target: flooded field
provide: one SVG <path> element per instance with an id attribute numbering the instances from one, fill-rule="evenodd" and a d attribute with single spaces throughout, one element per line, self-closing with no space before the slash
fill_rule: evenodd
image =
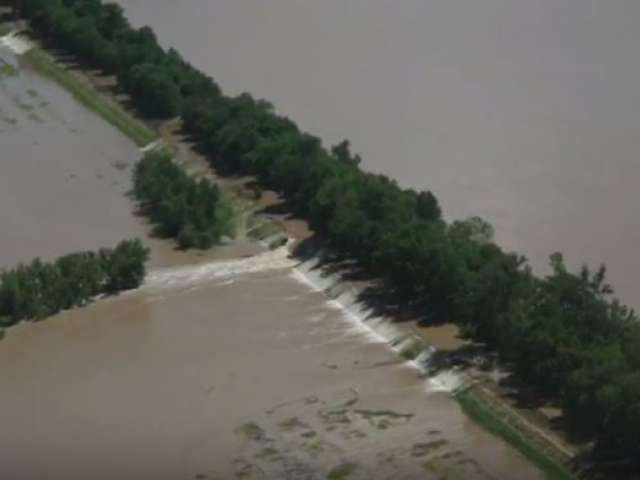
<path id="1" fill-rule="evenodd" d="M 232 243 L 205 256 L 176 252 L 170 243 L 148 237 L 149 227 L 134 214 L 134 206 L 126 194 L 130 187 L 130 171 L 139 154 L 134 145 L 54 85 L 20 66 L 19 76 L 0 79 L 0 215 L 4 221 L 0 241 L 0 269 L 39 256 L 49 259 L 68 252 L 112 245 L 123 238 L 139 236 L 152 248 L 151 271 L 141 289 L 36 323 L 24 323 L 8 330 L 0 345 L 0 421 L 4 440 L 0 455 L 0 477 L 14 480 L 147 479 L 424 479 L 539 479 L 539 473 L 522 456 L 469 421 L 452 399 L 444 382 L 422 377 L 413 365 L 403 360 L 384 341 L 361 325 L 359 320 L 307 284 L 285 249 L 269 252 L 245 242 Z"/>
<path id="2" fill-rule="evenodd" d="M 131 187 L 131 168 L 141 155 L 135 145 L 103 120 L 74 101 L 70 95 L 56 85 L 39 77 L 23 63 L 18 75 L 0 77 L 0 208 L 3 232 L 0 236 L 0 268 L 7 268 L 36 257 L 51 259 L 70 252 L 113 246 L 123 238 L 147 237 L 149 227 L 133 213 L 133 203 L 127 195 Z M 168 265 L 199 260 L 175 251 L 168 243 L 155 239 L 146 239 L 152 246 L 152 265 Z M 14 63 L 18 61 L 4 49 L 2 55 Z"/>
<path id="3" fill-rule="evenodd" d="M 230 94 L 247 91 L 267 99 L 305 128 L 332 144 L 347 136 L 369 170 L 387 173 L 407 186 L 434 189 L 450 219 L 479 214 L 495 224 L 497 240 L 506 247 L 526 253 L 538 271 L 543 271 L 550 253 L 561 249 L 572 264 L 606 262 L 614 285 L 623 300 L 638 307 L 640 259 L 634 252 L 640 239 L 640 218 L 636 215 L 640 116 L 640 68 L 634 57 L 640 43 L 640 32 L 636 27 L 640 4 L 632 0 L 601 2 L 578 0 L 507 1 L 437 0 L 407 0 L 400 3 L 378 0 L 304 2 L 289 0 L 182 0 L 119 0 L 135 24 L 151 24 L 162 43 L 176 47 L 184 56 L 215 77 Z"/>
<path id="4" fill-rule="evenodd" d="M 188 479 L 325 479 L 331 471 L 349 471 L 348 479 L 415 479 L 429 478 L 472 479 L 539 478 L 536 471 L 518 455 L 467 420 L 450 397 L 434 383 L 418 377 L 416 370 L 327 302 L 323 295 L 298 282 L 287 268 L 259 258 L 223 263 L 207 277 L 197 276 L 185 282 L 184 269 L 166 270 L 160 278 L 152 277 L 141 290 L 39 323 L 13 328 L 0 345 L 0 422 L 11 440 L 0 452 L 0 474 L 13 479 L 110 479 L 117 478 Z"/>

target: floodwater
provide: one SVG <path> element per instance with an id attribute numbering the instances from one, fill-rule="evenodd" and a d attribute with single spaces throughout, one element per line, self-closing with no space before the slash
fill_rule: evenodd
<path id="1" fill-rule="evenodd" d="M 640 3 L 634 0 L 484 0 L 347 0 L 300 1 L 294 0 L 119 0 L 135 24 L 151 24 L 164 44 L 176 47 L 185 57 L 215 77 L 228 93 L 247 91 L 272 101 L 278 109 L 330 144 L 348 136 L 355 150 L 362 153 L 365 169 L 386 173 L 406 186 L 435 191 L 449 219 L 480 215 L 495 224 L 498 243 L 528 255 L 537 271 L 545 271 L 548 254 L 561 249 L 571 264 L 606 262 L 613 285 L 624 301 L 638 306 L 640 259 L 635 250 L 640 240 L 640 217 L 636 214 L 637 181 L 640 176 L 640 64 L 635 60 L 640 44 Z"/>
<path id="2" fill-rule="evenodd" d="M 300 283 L 288 269 L 272 269 L 258 257 L 214 266 L 207 280 L 171 283 L 154 277 L 138 292 L 97 303 L 85 309 L 69 312 L 37 324 L 24 324 L 12 329 L 0 345 L 0 420 L 6 440 L 0 452 L 0 475 L 14 479 L 182 479 L 324 479 L 335 467 L 352 468 L 350 479 L 385 479 L 452 478 L 479 479 L 539 479 L 537 471 L 520 456 L 466 419 L 448 394 L 418 376 L 416 370 L 326 302 L 324 295 Z M 158 277 L 171 279 L 170 269 Z"/>
<path id="3" fill-rule="evenodd" d="M 471 479 L 539 479 L 538 471 L 510 447 L 481 430 L 464 416 L 441 381 L 422 377 L 413 365 L 402 360 L 388 345 L 318 291 L 305 284 L 285 249 L 261 253 L 258 247 L 237 242 L 205 257 L 174 251 L 169 242 L 148 238 L 149 227 L 132 213 L 134 207 L 126 194 L 130 187 L 130 169 L 139 155 L 132 143 L 74 102 L 68 94 L 23 67 L 18 77 L 0 79 L 0 218 L 0 268 L 36 257 L 51 258 L 73 251 L 112 245 L 123 238 L 139 236 L 152 248 L 151 272 L 140 289 L 35 323 L 25 322 L 8 330 L 0 345 L 0 422 L 3 442 L 0 451 L 0 477 L 14 480 L 147 479 L 324 479 L 333 471 L 333 478 L 368 479 L 466 478 Z"/>
<path id="4" fill-rule="evenodd" d="M 141 155 L 133 143 L 100 118 L 76 102 L 66 91 L 34 74 L 26 64 L 21 67 L 19 76 L 0 78 L 0 208 L 2 223 L 0 239 L 0 268 L 7 268 L 36 257 L 52 259 L 67 253 L 113 246 L 122 239 L 148 236 L 150 228 L 143 220 L 132 214 L 132 201 L 127 195 L 131 188 L 131 168 Z M 199 262 L 199 258 L 175 251 L 167 242 L 147 238 L 146 242 L 153 246 L 151 266 L 170 265 L 184 261 Z M 17 61 L 4 49 L 1 54 L 12 62 Z"/>
<path id="5" fill-rule="evenodd" d="M 130 167 L 138 156 L 135 146 L 94 115 L 70 99 L 68 95 L 54 85 L 23 70 L 19 76 L 0 80 L 0 203 L 2 207 L 2 247 L 0 251 L 0 266 L 9 267 L 18 262 L 38 256 L 49 259 L 73 251 L 111 246 L 124 238 L 144 235 L 144 230 L 131 214 L 131 203 L 124 195 L 130 187 Z"/>

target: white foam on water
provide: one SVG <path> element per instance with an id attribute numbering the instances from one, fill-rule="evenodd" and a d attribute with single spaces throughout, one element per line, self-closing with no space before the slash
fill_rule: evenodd
<path id="1" fill-rule="evenodd" d="M 300 283 L 308 287 L 312 290 L 316 292 L 322 292 L 322 289 L 315 284 L 303 273 L 297 268 L 292 271 L 291 276 Z"/>
<path id="2" fill-rule="evenodd" d="M 369 341 L 373 343 L 388 343 L 388 339 L 382 336 L 380 333 L 373 329 L 366 326 L 361 316 L 360 317 L 347 306 L 336 300 L 329 300 L 328 304 L 335 309 L 340 311 L 346 319 L 350 320 L 351 326 L 350 331 L 364 336 Z"/>
<path id="3" fill-rule="evenodd" d="M 440 391 L 450 393 L 454 392 L 464 385 L 464 376 L 454 369 L 446 369 L 429 378 L 429 382 L 431 385 L 433 391 Z"/>
<path id="4" fill-rule="evenodd" d="M 183 288 L 194 289 L 217 281 L 220 286 L 232 284 L 237 276 L 260 272 L 291 269 L 290 276 L 314 292 L 326 292 L 341 286 L 339 278 L 323 275 L 321 269 L 314 268 L 318 262 L 299 262 L 292 258 L 286 245 L 276 249 L 251 257 L 236 260 L 211 262 L 206 264 L 176 267 L 155 270 L 149 273 L 139 291 L 150 291 L 154 292 L 170 289 Z M 358 338 L 368 342 L 385 345 L 399 353 L 411 349 L 416 343 L 416 338 L 409 334 L 398 329 L 388 318 L 372 315 L 371 310 L 358 301 L 356 292 L 346 290 L 326 302 L 328 306 L 340 312 L 343 319 L 347 321 L 346 328 L 337 328 L 330 330 L 336 337 L 330 342 L 342 342 L 352 337 Z M 427 383 L 427 390 L 452 392 L 462 386 L 464 377 L 453 369 L 445 369 L 430 377 Z M 435 350 L 427 347 L 413 360 L 404 364 L 416 370 L 422 375 L 429 373 L 429 360 Z M 309 315 L 309 320 L 315 327 L 318 333 L 327 333 L 327 327 L 320 324 L 327 317 L 326 311 Z"/>
<path id="5" fill-rule="evenodd" d="M 328 305 L 342 313 L 342 317 L 349 322 L 350 328 L 336 333 L 342 333 L 342 338 L 354 334 L 372 343 L 382 343 L 400 354 L 415 345 L 420 345 L 415 337 L 397 328 L 389 318 L 373 315 L 371 309 L 359 302 L 356 293 L 345 289 L 335 297 L 327 301 Z M 453 392 L 462 386 L 464 382 L 464 376 L 453 369 L 448 368 L 438 372 L 434 375 L 429 375 L 429 361 L 436 349 L 432 347 L 427 347 L 413 360 L 406 362 L 405 365 L 417 370 L 420 375 L 428 375 L 427 390 L 431 392 Z M 323 274 L 322 269 L 318 267 L 320 263 L 319 259 L 305 261 L 292 270 L 290 276 L 306 286 L 314 292 L 323 292 L 329 294 L 334 290 L 340 288 L 340 282 L 339 278 Z"/>
<path id="6" fill-rule="evenodd" d="M 349 320 L 350 328 L 345 330 L 345 334 L 357 334 L 362 336 L 372 343 L 379 343 L 390 344 L 393 338 L 397 337 L 398 333 L 390 323 L 388 319 L 370 316 L 370 310 L 357 301 L 355 294 L 348 291 L 344 291 L 334 298 L 327 300 L 327 304 L 334 309 L 340 311 L 345 319 Z M 292 278 L 307 286 L 313 291 L 326 293 L 338 285 L 340 279 L 327 275 L 323 275 L 322 270 L 318 266 L 320 259 L 312 259 L 297 266 L 291 273 Z"/>
<path id="7" fill-rule="evenodd" d="M 28 39 L 22 35 L 17 31 L 13 31 L 8 34 L 0 38 L 0 46 L 5 46 L 10 49 L 13 53 L 17 55 L 21 55 L 32 49 L 35 45 Z"/>
<path id="8" fill-rule="evenodd" d="M 199 265 L 166 268 L 152 271 L 148 274 L 140 290 L 157 290 L 193 286 L 225 278 L 231 279 L 239 275 L 266 271 L 292 268 L 298 263 L 290 257 L 288 249 L 284 246 L 274 250 L 254 256 L 237 260 L 213 262 Z"/>
<path id="9" fill-rule="evenodd" d="M 162 146 L 163 144 L 161 139 L 160 139 L 153 141 L 139 149 L 142 153 L 146 153 L 157 148 Z"/>

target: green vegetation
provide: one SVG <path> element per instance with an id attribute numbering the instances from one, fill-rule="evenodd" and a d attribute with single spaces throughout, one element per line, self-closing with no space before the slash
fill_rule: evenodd
<path id="1" fill-rule="evenodd" d="M 365 418 L 380 417 L 380 416 L 387 417 L 395 419 L 402 419 L 409 420 L 413 418 L 415 414 L 411 413 L 406 414 L 404 413 L 400 413 L 390 410 L 375 410 L 357 409 L 353 412 L 360 414 Z"/>
<path id="2" fill-rule="evenodd" d="M 248 236 L 251 238 L 261 240 L 279 234 L 286 236 L 286 228 L 277 221 L 273 219 L 269 218 L 266 219 L 258 217 L 251 217 L 261 222 L 257 224 L 251 225 L 248 229 Z"/>
<path id="3" fill-rule="evenodd" d="M 134 174 L 134 191 L 145 212 L 157 226 L 158 233 L 176 239 L 181 248 L 194 248 L 204 249 L 209 248 L 220 240 L 223 235 L 232 235 L 235 223 L 234 211 L 229 201 L 224 198 L 218 188 L 207 179 L 195 179 L 186 174 L 184 170 L 174 163 L 169 153 L 162 150 L 155 150 L 146 154 L 136 167 Z"/>
<path id="4" fill-rule="evenodd" d="M 0 37 L 4 36 L 11 32 L 14 28 L 12 23 L 6 22 L 0 22 Z"/>
<path id="5" fill-rule="evenodd" d="M 524 434 L 509 423 L 509 418 L 494 411 L 490 407 L 475 396 L 472 391 L 468 390 L 457 393 L 456 398 L 465 413 L 486 430 L 503 439 L 516 448 L 543 471 L 548 480 L 571 480 L 576 477 L 565 467 L 544 453 L 540 447 L 534 446 Z"/>
<path id="6" fill-rule="evenodd" d="M 4 77 L 15 76 L 19 73 L 18 72 L 15 67 L 8 63 L 5 63 L 0 60 L 0 78 Z"/>
<path id="7" fill-rule="evenodd" d="M 23 55 L 34 68 L 66 89 L 79 101 L 84 105 L 94 111 L 134 141 L 139 146 L 145 146 L 157 138 L 155 133 L 123 109 L 120 105 L 104 96 L 85 80 L 71 72 L 66 70 L 45 52 L 35 47 Z"/>
<path id="8" fill-rule="evenodd" d="M 263 183 L 286 196 L 298 215 L 304 215 L 335 249 L 358 260 L 363 268 L 385 280 L 387 288 L 408 304 L 424 310 L 426 320 L 454 319 L 470 337 L 493 346 L 527 383 L 560 400 L 570 426 L 593 437 L 595 460 L 632 464 L 640 468 L 640 323 L 634 313 L 614 299 L 606 282 L 604 266 L 592 272 L 586 266 L 576 273 L 568 271 L 559 252 L 551 256 L 551 273 L 543 278 L 534 277 L 523 256 L 505 252 L 492 241 L 492 227 L 479 218 L 448 223 L 443 220 L 438 201 L 432 193 L 403 189 L 388 177 L 366 173 L 359 168 L 360 156 L 352 154 L 347 140 L 327 150 L 316 137 L 300 131 L 292 120 L 276 114 L 271 104 L 247 94 L 231 97 L 225 96 L 214 81 L 184 61 L 176 51 L 161 49 L 151 28 L 132 29 L 119 6 L 95 0 L 23 0 L 23 8 L 36 30 L 91 65 L 118 76 L 119 83 L 143 114 L 166 119 L 180 113 L 184 129 L 219 166 L 230 172 L 254 175 Z M 183 218 L 171 230 L 197 223 L 185 213 Z M 202 218 L 187 238 L 201 234 L 199 227 L 208 223 Z M 206 243 L 217 234 L 205 234 Z M 161 193 L 172 199 L 171 190 Z M 159 191 L 153 204 L 161 202 Z M 174 200 L 167 201 L 179 210 Z"/>
<path id="9" fill-rule="evenodd" d="M 327 476 L 327 480 L 344 480 L 350 477 L 357 469 L 357 465 L 353 463 L 344 463 L 337 466 L 330 471 Z"/>
<path id="10" fill-rule="evenodd" d="M 23 14 L 31 19 L 32 26 L 45 35 L 59 47 L 72 51 L 89 65 L 116 75 L 122 88 L 129 93 L 134 104 L 145 115 L 161 118 L 173 117 L 180 114 L 184 97 L 195 93 L 218 88 L 214 82 L 184 61 L 176 51 L 165 52 L 158 44 L 154 32 L 149 28 L 132 29 L 123 14 L 121 6 L 110 3 L 104 4 L 99 0 L 68 1 L 64 0 L 27 0 L 22 3 Z"/>
<path id="11" fill-rule="evenodd" d="M 111 294 L 138 287 L 145 277 L 145 262 L 149 253 L 139 240 L 128 240 L 120 243 L 113 250 L 103 249 L 98 252 L 82 252 L 64 256 L 52 263 L 46 263 L 37 258 L 28 265 L 21 264 L 16 269 L 0 272 L 0 327 L 7 327 L 24 320 L 36 320 L 50 316 L 60 311 L 85 304 L 98 294 Z"/>

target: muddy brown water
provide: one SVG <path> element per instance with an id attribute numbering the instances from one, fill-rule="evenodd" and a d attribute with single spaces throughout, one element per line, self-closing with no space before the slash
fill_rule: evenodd
<path id="1" fill-rule="evenodd" d="M 0 452 L 0 472 L 4 478 L 21 479 L 141 478 L 158 479 L 324 479 L 333 468 L 350 465 L 352 479 L 466 478 L 471 479 L 539 478 L 537 471 L 520 456 L 467 420 L 449 396 L 427 380 L 418 378 L 416 370 L 402 361 L 384 344 L 373 339 L 326 302 L 324 295 L 298 282 L 287 269 L 239 275 L 168 288 L 158 286 L 97 303 L 85 309 L 69 312 L 37 324 L 24 324 L 12 329 L 0 345 L 0 420 L 5 441 Z"/>
<path id="2" fill-rule="evenodd" d="M 128 195 L 131 189 L 131 170 L 141 154 L 135 145 L 110 125 L 75 101 L 65 90 L 35 74 L 25 62 L 21 62 L 20 76 L 0 78 L 0 197 L 2 228 L 0 239 L 0 268 L 7 268 L 36 257 L 51 259 L 70 252 L 110 247 L 125 238 L 143 238 L 151 248 L 151 267 L 207 261 L 213 255 L 196 255 L 179 252 L 168 242 L 149 236 L 151 228 L 144 219 L 132 214 L 132 201 Z M 232 250 L 242 253 L 244 249 L 251 253 L 255 249 L 235 246 Z M 2 55 L 15 61 L 5 50 Z"/>
<path id="3" fill-rule="evenodd" d="M 0 184 L 0 267 L 5 268 L 38 256 L 49 259 L 72 251 L 99 248 L 133 236 L 142 237 L 152 250 L 151 273 L 141 289 L 36 323 L 24 323 L 9 329 L 0 344 L 0 477 L 14 480 L 146 478 L 151 479 L 324 479 L 332 470 L 354 479 L 418 478 L 537 479 L 540 473 L 515 451 L 478 428 L 464 416 L 440 382 L 424 378 L 383 343 L 315 290 L 302 283 L 286 257 L 240 241 L 203 256 L 176 252 L 169 242 L 148 238 L 149 227 L 132 213 L 134 208 L 126 193 L 130 188 L 130 171 L 139 154 L 134 145 L 72 99 L 66 92 L 22 66 L 19 77 L 0 79 Z"/>
<path id="4" fill-rule="evenodd" d="M 104 122 L 73 101 L 69 95 L 54 85 L 24 70 L 17 77 L 0 80 L 0 203 L 2 207 L 2 247 L 0 251 L 0 267 L 9 267 L 18 262 L 37 256 L 49 259 L 72 251 L 110 246 L 127 237 L 144 235 L 145 231 L 131 214 L 130 201 L 124 196 L 130 187 L 130 169 L 138 155 L 135 146 Z"/>
<path id="5" fill-rule="evenodd" d="M 248 91 L 273 102 L 277 108 L 331 144 L 348 137 L 370 171 L 387 173 L 407 187 L 430 188 L 439 196 L 449 219 L 480 215 L 495 224 L 498 243 L 528 255 L 537 271 L 545 271 L 548 254 L 562 250 L 571 264 L 607 262 L 612 282 L 625 302 L 638 306 L 640 259 L 635 253 L 640 237 L 640 217 L 636 214 L 637 180 L 640 176 L 640 124 L 640 65 L 634 60 L 640 43 L 640 3 L 633 0 L 594 1 L 574 0 L 486 0 L 406 0 L 398 3 L 385 0 L 327 0 L 320 2 L 285 0 L 119 0 L 135 24 L 151 24 L 164 44 L 174 46 L 192 62 L 214 76 L 229 93 Z"/>

